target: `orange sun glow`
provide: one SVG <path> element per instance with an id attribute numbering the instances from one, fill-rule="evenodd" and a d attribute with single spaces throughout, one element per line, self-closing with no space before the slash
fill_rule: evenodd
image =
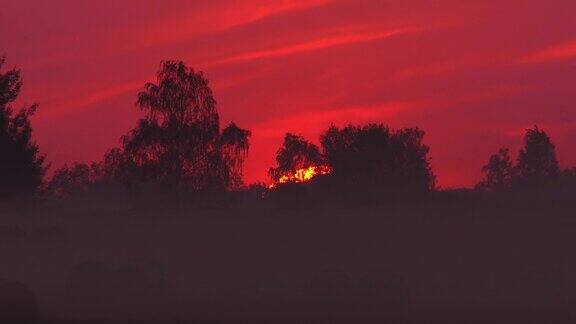
<path id="1" fill-rule="evenodd" d="M 274 183 L 269 186 L 269 188 L 274 188 L 279 185 L 289 183 L 304 183 L 310 181 L 316 177 L 322 175 L 326 175 L 331 173 L 332 171 L 331 167 L 324 165 L 318 166 L 310 166 L 306 168 L 302 168 L 292 172 L 289 172 L 283 175 Z"/>

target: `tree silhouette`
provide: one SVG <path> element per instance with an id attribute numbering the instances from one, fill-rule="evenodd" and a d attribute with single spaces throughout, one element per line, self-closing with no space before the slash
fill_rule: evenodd
<path id="1" fill-rule="evenodd" d="M 107 151 L 104 155 L 103 159 L 98 163 L 94 163 L 92 167 L 95 179 L 98 181 L 123 183 L 127 182 L 128 171 L 133 167 L 130 162 L 126 157 L 122 149 L 114 148 Z"/>
<path id="2" fill-rule="evenodd" d="M 19 197 L 28 197 L 35 194 L 41 184 L 43 175 L 45 171 L 44 162 L 44 156 L 40 155 L 38 147 L 32 140 L 32 129 L 29 118 L 36 112 L 37 105 L 23 108 L 15 112 L 11 105 L 16 99 L 20 92 L 22 82 L 19 70 L 14 69 L 1 73 L 1 69 L 5 62 L 5 57 L 0 57 L 0 199 L 4 198 L 9 199 Z"/>
<path id="3" fill-rule="evenodd" d="M 301 136 L 289 133 L 286 133 L 283 144 L 277 152 L 276 157 L 277 167 L 269 169 L 269 174 L 275 183 L 284 175 L 289 174 L 293 174 L 295 171 L 307 168 L 311 166 L 317 166 L 323 163 L 323 158 L 318 147 L 311 143 Z"/>
<path id="4" fill-rule="evenodd" d="M 66 165 L 54 171 L 53 175 L 43 188 L 47 197 L 61 200 L 73 198 L 73 199 L 80 198 L 85 199 L 84 203 L 92 198 L 105 199 L 107 203 L 118 202 L 122 201 L 129 192 L 126 187 L 129 171 L 133 169 L 122 150 L 118 148 L 108 150 L 101 161 L 88 163 L 76 162 L 70 165 Z"/>
<path id="5" fill-rule="evenodd" d="M 503 191 L 508 189 L 511 187 L 514 174 L 514 167 L 508 149 L 501 149 L 496 153 L 491 156 L 488 163 L 482 169 L 485 178 L 477 185 L 477 189 L 488 191 Z"/>
<path id="6" fill-rule="evenodd" d="M 231 122 L 222 132 L 219 143 L 221 149 L 221 153 L 227 167 L 224 169 L 225 175 L 224 179 L 221 179 L 222 181 L 229 182 L 229 187 L 234 188 L 239 188 L 243 183 L 242 175 L 245 156 L 249 148 L 249 138 L 252 132 L 239 128 L 235 123 Z"/>
<path id="7" fill-rule="evenodd" d="M 343 128 L 338 128 L 333 125 L 321 135 L 321 142 L 326 160 L 333 169 L 331 176 L 338 185 L 347 188 L 355 188 L 361 191 L 369 191 L 371 195 L 378 194 L 382 192 L 425 192 L 433 189 L 435 185 L 435 178 L 431 169 L 428 156 L 429 149 L 422 141 L 425 133 L 418 129 L 404 129 L 393 131 L 381 124 L 371 124 L 364 126 L 357 126 L 349 125 Z"/>
<path id="8" fill-rule="evenodd" d="M 124 167 L 121 173 L 134 185 L 150 182 L 159 184 L 166 188 L 193 190 L 221 190 L 238 186 L 241 182 L 242 165 L 248 150 L 250 132 L 242 129 L 231 123 L 220 135 L 219 118 L 214 97 L 206 79 L 203 74 L 185 66 L 184 62 L 164 61 L 157 76 L 157 83 L 147 83 L 138 96 L 137 104 L 147 115 L 139 121 L 137 127 L 123 138 L 124 157 L 115 161 Z"/>
<path id="9" fill-rule="evenodd" d="M 66 165 L 56 170 L 50 181 L 48 183 L 47 188 L 48 192 L 54 196 L 61 198 L 66 198 L 75 195 L 87 193 L 91 184 L 94 182 L 94 175 L 93 170 L 87 163 L 80 163 L 76 162 L 71 166 Z"/>
<path id="10" fill-rule="evenodd" d="M 559 175 L 560 171 L 555 151 L 555 147 L 552 143 L 548 135 L 536 126 L 528 130 L 527 128 L 524 139 L 524 147 L 520 150 L 517 161 L 516 170 L 516 184 L 523 186 L 528 186 L 542 184 L 554 179 Z"/>

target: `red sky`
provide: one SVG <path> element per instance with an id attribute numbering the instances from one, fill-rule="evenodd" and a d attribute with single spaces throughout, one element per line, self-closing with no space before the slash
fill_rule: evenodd
<path id="1" fill-rule="evenodd" d="M 557 146 L 562 166 L 576 165 L 576 4 L 574 0 L 518 1 L 412 0 L 379 1 L 373 0 L 222 0 L 200 1 L 176 0 L 3 0 L 0 12 L 0 51 L 8 55 L 8 66 L 21 67 L 25 83 L 21 103 L 39 102 L 41 106 L 34 120 L 35 137 L 55 168 L 66 162 L 98 160 L 109 147 L 117 146 L 119 137 L 134 126 L 139 113 L 134 104 L 137 92 L 144 82 L 152 80 L 161 59 L 180 59 L 207 75 L 216 95 L 222 122 L 234 121 L 253 132 L 252 145 L 245 171 L 247 181 L 267 180 L 266 171 L 273 163 L 274 155 L 286 131 L 300 133 L 317 143 L 318 134 L 330 124 L 382 122 L 396 128 L 418 126 L 426 131 L 434 167 L 442 187 L 471 186 L 480 178 L 479 170 L 491 153 L 502 147 L 519 148 L 523 129 L 538 124 L 549 132 Z"/>

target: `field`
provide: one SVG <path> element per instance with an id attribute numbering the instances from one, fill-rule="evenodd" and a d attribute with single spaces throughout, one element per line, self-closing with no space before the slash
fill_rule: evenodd
<path id="1" fill-rule="evenodd" d="M 36 297 L 40 323 L 413 323 L 512 323 L 574 322 L 576 298 L 576 258 L 572 255 L 576 241 L 576 220 L 570 200 L 546 201 L 513 197 L 496 199 L 455 192 L 440 194 L 419 204 L 373 205 L 349 207 L 321 206 L 280 209 L 270 204 L 252 204 L 214 209 L 153 209 L 143 210 L 83 204 L 71 204 L 3 215 L 0 230 L 1 278 L 26 284 Z"/>

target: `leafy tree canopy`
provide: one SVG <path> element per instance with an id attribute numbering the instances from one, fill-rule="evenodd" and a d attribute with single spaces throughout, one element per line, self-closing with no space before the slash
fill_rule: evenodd
<path id="1" fill-rule="evenodd" d="M 242 166 L 249 147 L 249 131 L 240 128 L 233 122 L 220 132 L 219 117 L 216 107 L 216 101 L 204 75 L 188 67 L 182 61 L 166 61 L 161 64 L 156 83 L 147 83 L 138 95 L 137 105 L 145 112 L 145 116 L 139 121 L 138 126 L 123 138 L 123 158 L 115 157 L 116 163 L 123 167 L 122 175 L 132 184 L 154 183 L 171 188 L 197 191 L 208 190 L 220 190 L 238 187 L 242 181 Z"/>
<path id="2" fill-rule="evenodd" d="M 301 136 L 290 133 L 287 133 L 284 138 L 283 144 L 277 152 L 276 157 L 277 167 L 269 169 L 269 174 L 274 182 L 276 182 L 283 176 L 287 174 L 292 174 L 299 170 L 305 169 L 312 166 L 317 166 L 323 164 L 323 158 L 318 147 Z"/>
<path id="3" fill-rule="evenodd" d="M 321 135 L 321 141 L 324 154 L 328 163 L 333 169 L 332 177 L 343 186 L 352 187 L 362 187 L 373 192 L 406 190 L 412 192 L 432 190 L 435 186 L 435 177 L 432 171 L 428 155 L 429 149 L 423 142 L 424 132 L 416 128 L 407 128 L 394 131 L 381 124 L 370 124 L 363 126 L 349 125 L 340 129 L 333 125 Z"/>
<path id="4" fill-rule="evenodd" d="M 19 95 L 22 85 L 20 70 L 14 69 L 2 72 L 2 67 L 5 62 L 5 58 L 0 56 L 0 199 L 24 198 L 34 195 L 42 182 L 42 177 L 45 171 L 44 158 L 39 152 L 38 145 L 32 140 L 32 127 L 29 118 L 35 113 L 38 106 L 34 105 L 16 110 L 11 105 Z"/>
<path id="5" fill-rule="evenodd" d="M 514 167 L 508 149 L 501 149 L 490 157 L 489 161 L 482 169 L 485 178 L 476 187 L 481 190 L 497 192 L 506 190 L 511 187 L 514 175 Z"/>
<path id="6" fill-rule="evenodd" d="M 548 135 L 536 126 L 533 128 L 527 129 L 524 138 L 524 147 L 519 151 L 516 168 L 517 176 L 517 181 L 519 185 L 537 185 L 552 180 L 558 176 L 560 172 L 559 164 L 556 157 L 555 148 Z"/>

